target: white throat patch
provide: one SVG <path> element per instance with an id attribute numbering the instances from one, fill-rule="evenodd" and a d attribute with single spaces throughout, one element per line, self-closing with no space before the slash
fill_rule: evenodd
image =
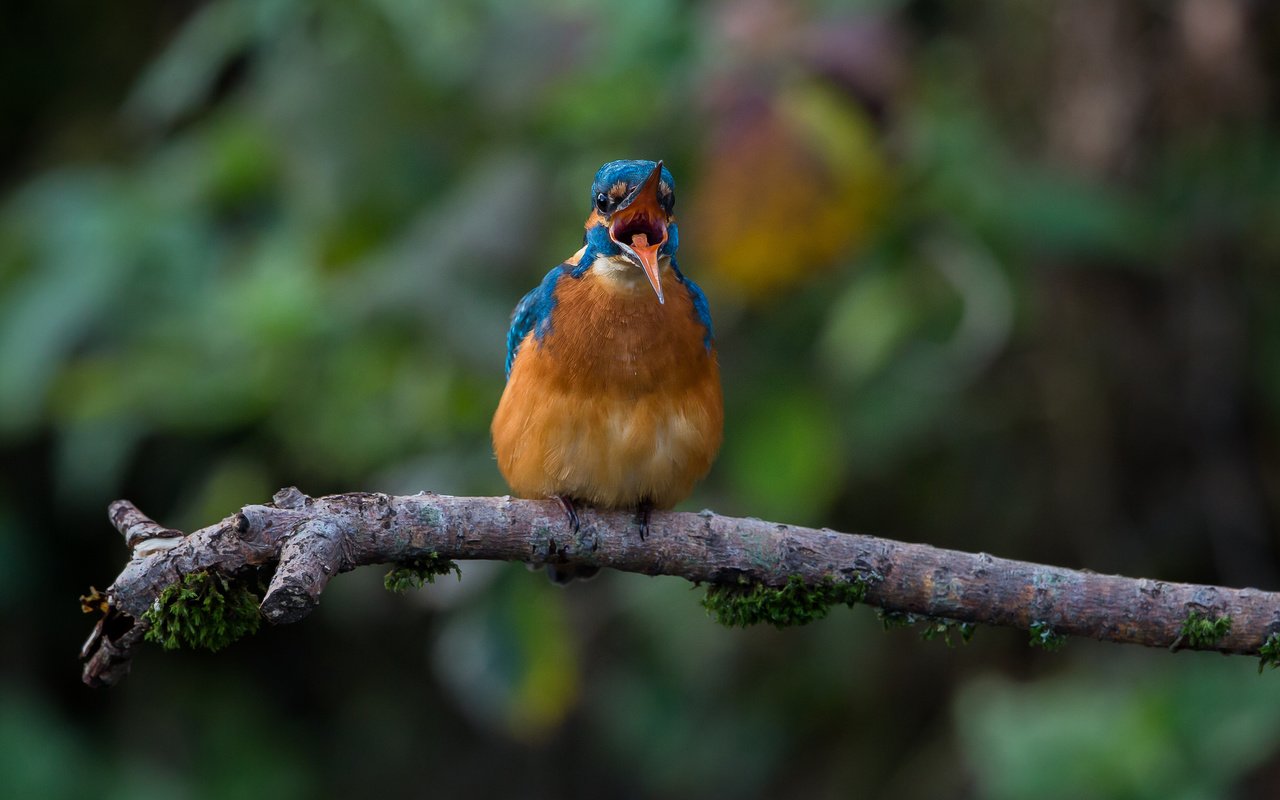
<path id="1" fill-rule="evenodd" d="M 604 280 L 605 284 L 614 290 L 632 293 L 652 293 L 653 290 L 643 270 L 622 256 L 598 256 L 591 265 L 591 270 Z M 670 257 L 663 256 L 658 259 L 660 274 L 664 274 L 670 268 Z"/>

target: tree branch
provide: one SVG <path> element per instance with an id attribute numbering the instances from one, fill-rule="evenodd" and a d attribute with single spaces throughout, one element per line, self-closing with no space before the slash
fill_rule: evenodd
<path id="1" fill-rule="evenodd" d="M 365 565 L 433 559 L 478 559 L 599 566 L 650 575 L 671 575 L 707 584 L 782 587 L 797 577 L 809 587 L 831 582 L 864 584 L 866 603 L 888 611 L 1125 643 L 1257 655 L 1280 628 L 1280 593 L 1109 576 L 877 538 L 713 514 L 660 512 L 651 516 L 648 537 L 642 541 L 630 513 L 581 510 L 581 528 L 575 535 L 555 501 L 415 495 L 347 494 L 311 499 L 292 487 L 276 494 L 271 505 L 251 505 L 218 523 L 184 536 L 149 519 L 127 500 L 113 502 L 108 514 L 134 554 L 106 594 L 108 607 L 82 650 L 84 680 L 91 685 L 109 685 L 122 678 L 149 625 L 144 615 L 181 576 L 207 571 L 230 577 L 277 565 L 260 610 L 270 623 L 294 622 L 309 614 L 331 576 Z M 1188 635 L 1187 623 L 1197 620 L 1217 622 L 1210 635 Z"/>

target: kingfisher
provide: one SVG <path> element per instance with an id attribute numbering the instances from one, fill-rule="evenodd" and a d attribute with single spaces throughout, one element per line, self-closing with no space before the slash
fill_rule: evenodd
<path id="1" fill-rule="evenodd" d="M 606 163 L 595 176 L 582 248 L 554 269 L 516 305 L 507 338 L 506 384 L 490 429 L 499 469 L 516 496 L 559 500 L 575 533 L 578 527 L 577 506 L 635 510 L 643 539 L 651 509 L 669 509 L 686 497 L 710 468 L 722 441 L 723 401 L 711 319 L 705 293 L 677 267 L 678 229 L 674 214 L 674 180 L 661 161 L 623 160 Z M 595 568 L 548 565 L 552 579 L 561 582 L 595 573 Z"/>

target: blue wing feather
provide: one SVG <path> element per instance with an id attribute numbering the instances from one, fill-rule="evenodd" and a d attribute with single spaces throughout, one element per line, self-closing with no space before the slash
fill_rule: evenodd
<path id="1" fill-rule="evenodd" d="M 507 352 L 505 368 L 508 378 L 520 346 L 532 329 L 536 338 L 541 339 L 550 327 L 550 317 L 555 305 L 555 286 L 564 273 L 563 265 L 551 269 L 541 283 L 525 295 L 518 304 L 513 312 L 511 325 L 507 337 Z"/>
<path id="2" fill-rule="evenodd" d="M 696 283 L 684 275 L 675 264 L 673 259 L 673 267 L 677 276 L 687 288 L 690 294 L 694 310 L 705 330 L 704 339 L 704 346 L 710 351 L 714 341 L 713 326 L 708 301 L 704 293 Z"/>

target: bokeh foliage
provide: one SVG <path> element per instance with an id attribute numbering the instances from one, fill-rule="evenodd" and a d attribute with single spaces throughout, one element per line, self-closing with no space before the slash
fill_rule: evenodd
<path id="1" fill-rule="evenodd" d="M 604 160 L 664 157 L 678 179 L 682 267 L 708 290 L 717 326 L 728 413 L 723 456 L 689 505 L 1100 570 L 1276 589 L 1280 471 L 1280 15 L 1266 4 L 1185 0 L 1170 4 L 893 2 L 575 3 L 240 0 L 152 2 L 99 8 L 33 3 L 0 30 L 6 69 L 0 225 L 0 617 L 9 645 L 0 666 L 0 783 L 13 796 L 306 796 L 339 792 L 540 796 L 1267 797 L 1280 790 L 1280 688 L 1248 662 L 1069 643 L 1056 655 L 1028 649 L 1025 635 L 987 630 L 957 649 L 882 627 L 866 609 L 841 609 L 805 629 L 728 631 L 713 624 L 682 581 L 607 574 L 563 592 L 515 565 L 462 564 L 464 578 L 394 597 L 371 571 L 341 577 L 305 625 L 268 631 L 214 656 L 154 651 L 121 688 L 99 693 L 78 686 L 72 656 L 89 625 L 74 598 L 115 574 L 124 551 L 102 518 L 107 501 L 125 495 L 168 525 L 195 528 L 293 483 L 312 494 L 357 489 L 502 494 L 486 432 L 501 386 L 506 318 L 519 295 L 578 246 L 591 175 Z"/>

